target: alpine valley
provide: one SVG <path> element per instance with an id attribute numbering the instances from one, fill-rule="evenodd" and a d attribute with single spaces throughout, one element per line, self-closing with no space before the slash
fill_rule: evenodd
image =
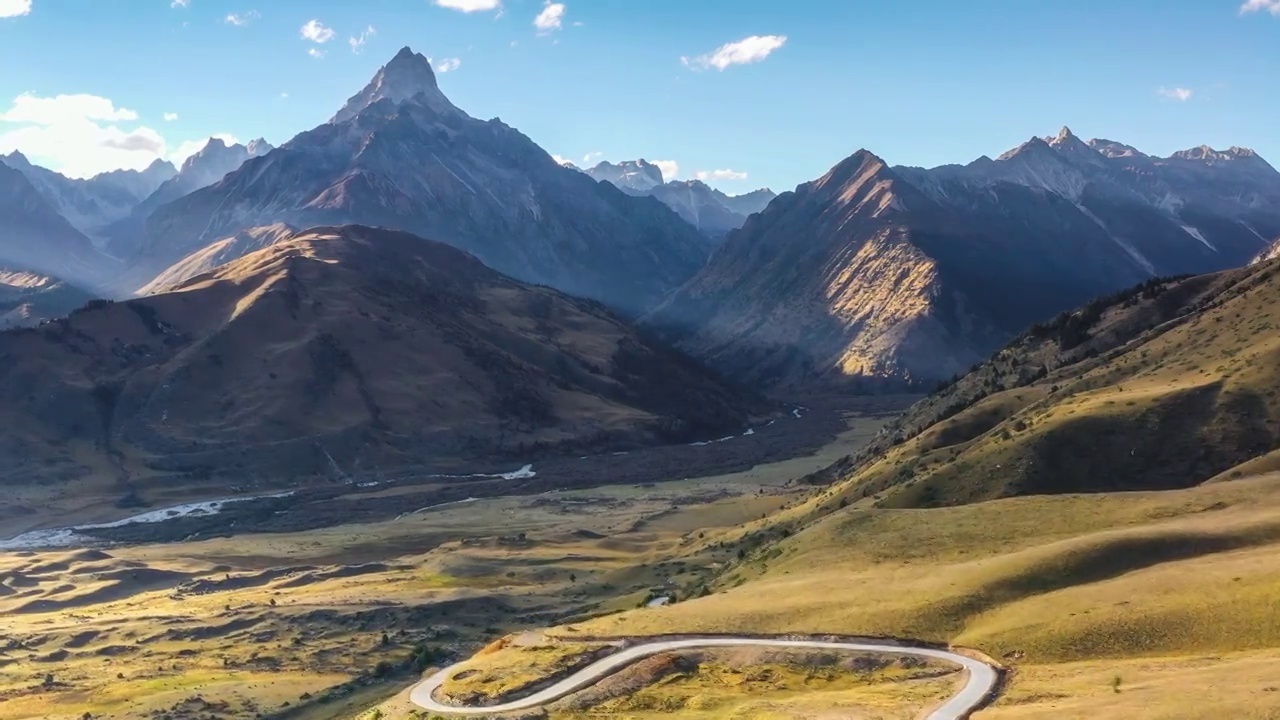
<path id="1" fill-rule="evenodd" d="M 178 82 L 120 99 L 25 93 L 0 117 L 0 720 L 407 720 L 456 716 L 594 720 L 864 718 L 866 720 L 1280 719 L 1280 173 L 1250 148 L 1203 146 L 1157 157 L 1115 140 L 1081 138 L 1065 128 L 964 165 L 896 167 L 869 150 L 827 157 L 820 135 L 887 122 L 897 152 L 939 158 L 920 134 L 893 76 L 933 104 L 941 73 L 905 78 L 896 55 L 853 77 L 877 21 L 892 31 L 893 8 L 830 3 L 829 17 L 667 58 L 677 81 L 650 52 L 699 32 L 699 20 L 751 14 L 747 1 L 681 3 L 657 39 L 642 22 L 626 26 L 632 44 L 591 45 L 642 3 L 435 1 L 219 9 L 207 2 L 59 4 L 0 0 L 0 59 L 21 43 L 32 58 L 23 82 Z M 453 95 L 522 111 L 599 68 L 624 63 L 608 93 L 587 87 L 591 104 L 520 116 L 550 149 L 609 147 L 635 158 L 655 132 L 609 119 L 656 117 L 676 128 L 661 138 L 689 168 L 707 127 L 679 108 L 711 109 L 719 136 L 707 145 L 776 154 L 751 166 L 752 178 L 803 161 L 798 187 L 750 189 L 741 170 L 681 171 L 677 162 L 603 161 L 580 170 L 497 118 L 483 120 L 454 105 L 436 72 L 504 92 Z M 1201 118 L 1226 105 L 1204 87 L 1160 89 L 1147 104 Z M 521 26 L 499 49 L 529 58 L 539 85 L 509 66 L 484 74 L 496 54 L 452 49 Z M 406 46 L 339 108 L 379 61 L 376 43 L 449 35 L 435 62 Z M 136 24 L 173 31 L 144 50 L 165 72 L 142 72 L 126 47 Z M 1166 2 L 1141 38 L 1140 71 L 1184 10 Z M 173 132 L 226 132 L 175 151 L 142 122 L 161 118 Z M 1104 5 L 1087 11 L 1093 50 L 1104 31 L 1130 28 Z M 925 24 L 915 7 L 908 30 L 884 34 L 910 50 Z M 1004 109 L 1037 96 L 1001 77 Z M 191 67 L 187 45 L 211 51 L 217 75 Z M 292 56 L 262 41 L 288 20 Z M 945 9 L 995 28 L 980 4 Z M 992 46 L 1007 33 L 947 33 Z M 74 48 L 46 28 L 80 28 Z M 322 104 L 297 83 L 325 80 Z M 867 15 L 867 26 L 839 27 L 841 16 Z M 1079 89 L 1100 81 L 1079 63 Z"/>

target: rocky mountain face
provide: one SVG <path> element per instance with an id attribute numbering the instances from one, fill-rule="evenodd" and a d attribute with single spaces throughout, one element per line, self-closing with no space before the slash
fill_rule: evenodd
<path id="1" fill-rule="evenodd" d="M 740 195 L 731 196 L 717 190 L 712 190 L 717 200 L 732 211 L 745 217 L 763 211 L 773 199 L 777 198 L 777 193 L 767 188 L 763 188 Z"/>
<path id="2" fill-rule="evenodd" d="M 641 159 L 636 161 L 624 161 L 617 164 L 602 162 L 584 172 L 596 180 L 610 183 L 624 192 L 636 196 L 650 196 L 658 199 L 677 213 L 680 217 L 712 238 L 720 238 L 730 230 L 740 228 L 749 215 L 763 210 L 776 195 L 771 190 L 762 189 L 738 196 L 730 196 L 698 180 L 682 181 L 666 181 L 660 168 Z"/>
<path id="3" fill-rule="evenodd" d="M 753 404 L 683 355 L 650 342 L 600 304 L 504 277 L 460 250 L 401 232 L 351 226 L 311 229 L 244 256 L 167 291 L 126 302 L 101 302 L 40 328 L 0 333 L 0 420 L 8 430 L 0 439 L 0 485 L 82 475 L 97 462 L 128 475 L 156 475 L 220 483 L 260 471 L 296 477 L 331 474 L 332 463 L 381 470 L 506 457 L 530 462 L 537 453 L 583 451 L 619 442 L 686 441 L 742 427 Z"/>
<path id="4" fill-rule="evenodd" d="M 121 170 L 104 173 L 88 179 L 74 179 L 33 164 L 18 151 L 0 157 L 0 163 L 22 172 L 52 207 L 74 227 L 96 241 L 102 241 L 105 228 L 128 215 L 136 206 L 177 173 L 170 162 L 157 160 L 143 171 Z"/>
<path id="5" fill-rule="evenodd" d="M 234 143 L 229 145 L 220 138 L 211 138 L 202 149 L 185 160 L 179 170 L 132 207 L 127 215 L 104 230 L 109 249 L 118 256 L 129 257 L 136 252 L 139 238 L 144 229 L 146 219 L 159 208 L 190 193 L 214 184 L 252 158 L 263 155 L 272 150 L 272 146 L 260 138 L 245 145 Z"/>
<path id="6" fill-rule="evenodd" d="M 744 196 L 730 196 L 697 180 L 684 181 L 671 181 L 652 189 L 648 194 L 658 199 L 676 211 L 681 217 L 713 238 L 721 238 L 730 231 L 741 227 L 749 215 L 762 210 L 776 196 L 769 190 L 758 190 Z"/>
<path id="7" fill-rule="evenodd" d="M 1111 141 L 1083 142 L 1065 129 L 1056 138 L 1035 138 L 994 160 L 984 157 L 968 165 L 933 168 L 893 168 L 862 150 L 819 179 L 781 196 L 729 237 L 703 270 L 646 319 L 690 351 L 743 380 L 770 383 L 873 380 L 929 382 L 956 374 L 983 358 L 1027 326 L 1092 298 L 1159 276 L 1206 272 L 1244 265 L 1280 233 L 1280 174 L 1250 151 L 1198 149 L 1156 159 Z"/>
<path id="8" fill-rule="evenodd" d="M 65 279 L 86 288 L 96 290 L 102 287 L 119 268 L 117 262 L 99 252 L 90 239 L 69 223 L 22 172 L 0 162 L 0 265 L 14 271 L 31 271 Z"/>
<path id="9" fill-rule="evenodd" d="M 25 271 L 17 271 L 0 268 L 0 330 L 33 326 L 54 318 L 63 317 L 94 299 L 92 294 L 49 276 Z"/>
<path id="10" fill-rule="evenodd" d="M 138 250 L 130 255 L 136 270 L 127 278 L 132 290 L 142 287 L 183 257 L 246 229 L 280 223 L 300 227 L 351 222 L 406 230 L 468 250 L 492 267 L 526 281 L 546 284 L 578 296 L 600 300 L 627 313 L 640 313 L 702 266 L 710 250 L 710 242 L 659 202 L 633 197 L 560 165 L 524 135 L 497 120 L 479 121 L 454 107 L 439 89 L 428 60 L 405 48 L 327 124 L 301 134 L 281 147 L 251 160 L 219 182 L 161 207 L 147 219 Z"/>
<path id="11" fill-rule="evenodd" d="M 636 161 L 623 161 L 617 164 L 604 161 L 585 171 L 589 175 L 599 181 L 606 181 L 623 191 L 635 195 L 645 195 L 665 183 L 664 176 L 660 168 L 641 158 Z"/>

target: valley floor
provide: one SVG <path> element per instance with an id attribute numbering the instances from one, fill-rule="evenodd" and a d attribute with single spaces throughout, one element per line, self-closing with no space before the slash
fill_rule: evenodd
<path id="1" fill-rule="evenodd" d="M 600 487 L 478 499 L 416 512 L 420 487 L 412 484 L 356 488 L 354 494 L 384 498 L 388 507 L 401 508 L 372 520 L 266 534 L 248 533 L 199 541 L 109 545 L 99 549 L 19 550 L 0 553 L 0 718 L 137 718 L 155 713 L 172 718 L 348 718 L 411 682 L 417 668 L 467 652 L 505 633 L 634 607 L 656 592 L 687 593 L 714 574 L 712 561 L 678 559 L 707 530 L 741 525 L 803 498 L 808 490 L 789 481 L 815 471 L 863 445 L 887 419 L 882 406 L 835 413 L 832 439 L 814 452 L 733 472 L 660 483 L 649 482 L 660 449 L 637 453 L 635 465 L 613 465 L 613 476 L 582 479 Z M 750 437 L 692 448 L 729 467 L 738 464 Z M 141 529 L 154 533 L 181 518 Z M 631 483 L 620 468 L 637 467 Z"/>
<path id="2" fill-rule="evenodd" d="M 817 453 L 725 475 L 477 500 L 396 518 L 297 531 L 90 550 L 0 553 L 0 718 L 135 718 L 158 712 L 171 718 L 415 718 L 406 690 L 424 671 L 476 655 L 463 685 L 445 690 L 461 699 L 502 697 L 606 650 L 597 638 L 639 638 L 678 633 L 896 636 L 978 649 L 1009 668 L 1007 687 L 977 718 L 1280 718 L 1280 518 L 1280 475 L 1267 475 L 1175 491 L 1016 498 L 950 508 L 911 510 L 875 507 L 875 497 L 835 508 L 825 490 L 794 482 L 861 446 L 883 420 L 852 416 L 847 430 Z M 870 663 L 863 657 L 707 654 L 660 656 L 604 695 L 577 694 L 548 709 L 549 718 L 624 717 L 916 717 L 954 692 L 954 671 Z"/>

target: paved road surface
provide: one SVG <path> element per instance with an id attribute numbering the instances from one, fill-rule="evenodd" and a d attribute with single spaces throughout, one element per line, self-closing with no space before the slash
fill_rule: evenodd
<path id="1" fill-rule="evenodd" d="M 461 707 L 442 704 L 434 700 L 434 693 L 445 681 L 460 669 L 458 664 L 437 672 L 414 687 L 410 696 L 413 703 L 432 712 L 471 715 L 525 710 L 545 705 L 593 684 L 607 676 L 645 657 L 665 652 L 703 648 L 750 646 L 888 653 L 940 659 L 963 666 L 967 675 L 966 684 L 961 690 L 928 716 L 928 720 L 963 720 L 978 706 L 997 683 L 998 675 L 994 668 L 978 660 L 944 650 L 930 648 L 847 642 L 724 637 L 658 641 L 636 645 L 605 657 L 583 668 L 566 678 L 530 696 L 498 705 L 479 707 Z"/>

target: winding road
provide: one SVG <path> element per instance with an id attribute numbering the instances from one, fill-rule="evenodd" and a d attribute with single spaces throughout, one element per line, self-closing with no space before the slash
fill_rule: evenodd
<path id="1" fill-rule="evenodd" d="M 995 688 L 999 676 L 994 667 L 976 659 L 945 650 L 931 648 L 870 643 L 806 640 L 766 639 L 735 637 L 705 637 L 648 642 L 630 647 L 596 661 L 558 682 L 529 696 L 498 705 L 463 707 L 441 704 L 434 699 L 434 694 L 464 663 L 458 663 L 433 674 L 412 689 L 410 698 L 413 703 L 429 711 L 459 715 L 475 715 L 526 710 L 545 705 L 591 685 L 621 669 L 643 658 L 665 652 L 695 649 L 748 646 L 886 653 L 939 659 L 962 666 L 968 676 L 962 689 L 927 716 L 928 720 L 964 720 L 980 705 Z"/>

